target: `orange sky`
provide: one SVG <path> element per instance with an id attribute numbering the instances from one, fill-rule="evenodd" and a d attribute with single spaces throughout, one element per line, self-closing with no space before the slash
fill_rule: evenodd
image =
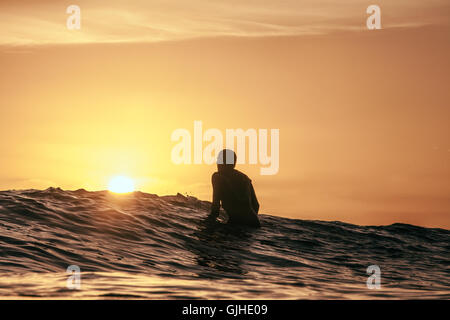
<path id="1" fill-rule="evenodd" d="M 110 178 L 116 174 L 125 174 L 135 179 L 139 190 L 161 194 L 186 192 L 203 199 L 210 199 L 210 176 L 215 166 L 201 165 L 173 165 L 170 158 L 172 131 L 178 128 L 193 130 L 193 120 L 202 120 L 204 128 L 280 129 L 280 172 L 274 176 L 259 176 L 260 165 L 239 167 L 253 179 L 264 213 L 304 219 L 340 220 L 360 224 L 383 224 L 403 222 L 427 226 L 450 228 L 450 196 L 449 59 L 450 50 L 449 5 L 444 1 L 396 1 L 395 5 L 380 0 L 383 30 L 365 30 L 366 8 L 370 3 L 363 1 L 282 1 L 165 1 L 112 1 L 107 5 L 99 1 L 76 1 L 82 11 L 82 30 L 70 31 L 65 28 L 65 8 L 73 2 L 55 1 L 2 1 L 0 5 L 0 151 L 0 189 L 61 187 L 65 189 L 105 189 Z"/>

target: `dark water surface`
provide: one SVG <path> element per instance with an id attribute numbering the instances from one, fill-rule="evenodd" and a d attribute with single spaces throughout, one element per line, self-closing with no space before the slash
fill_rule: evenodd
<path id="1" fill-rule="evenodd" d="M 116 195 L 106 191 L 90 192 L 84 190 L 64 191 L 58 188 L 43 190 L 0 191 L 0 298 L 140 298 L 161 299 L 184 298 L 233 299 L 324 299 L 395 298 L 403 299 L 450 298 L 450 230 L 432 229 L 403 224 L 395 224 L 388 226 L 361 226 L 338 222 L 296 220 L 260 214 L 262 229 L 232 228 L 223 224 L 209 224 L 204 221 L 211 203 L 180 195 L 160 197 L 156 195 L 137 192 L 124 195 Z M 381 290 L 369 290 L 366 285 L 367 276 L 366 270 L 369 265 L 378 265 L 381 270 Z M 68 265 L 78 265 L 81 270 L 81 290 L 69 290 L 66 286 Z"/>

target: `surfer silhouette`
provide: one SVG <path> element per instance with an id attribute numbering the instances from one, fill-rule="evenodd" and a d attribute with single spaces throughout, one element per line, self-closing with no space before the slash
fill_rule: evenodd
<path id="1" fill-rule="evenodd" d="M 237 157 L 233 150 L 225 149 L 218 154 L 217 165 L 218 171 L 212 175 L 213 196 L 211 212 L 208 218 L 214 220 L 218 217 L 221 204 L 228 216 L 228 224 L 237 225 L 242 225 L 254 227 L 260 227 L 260 223 L 258 217 L 259 206 L 253 186 L 250 179 L 243 173 L 235 169 Z"/>

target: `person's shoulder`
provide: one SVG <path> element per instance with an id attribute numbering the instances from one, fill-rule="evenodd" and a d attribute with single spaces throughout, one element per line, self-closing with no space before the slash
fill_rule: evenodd
<path id="1" fill-rule="evenodd" d="M 234 169 L 236 175 L 240 177 L 241 179 L 246 180 L 250 182 L 251 182 L 251 180 L 247 175 L 242 172 L 238 170 Z"/>
<path id="2" fill-rule="evenodd" d="M 211 179 L 213 182 L 218 180 L 220 176 L 219 173 L 220 172 L 214 172 L 212 175 Z"/>

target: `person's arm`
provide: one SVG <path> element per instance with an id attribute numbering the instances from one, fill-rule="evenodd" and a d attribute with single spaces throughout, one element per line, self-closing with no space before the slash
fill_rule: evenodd
<path id="1" fill-rule="evenodd" d="M 252 183 L 250 182 L 251 199 L 253 210 L 254 208 L 255 213 L 259 214 L 258 213 L 259 209 L 260 206 L 257 199 Z"/>
<path id="2" fill-rule="evenodd" d="M 211 211 L 209 217 L 210 218 L 216 218 L 219 216 L 220 208 L 220 199 L 218 175 L 216 173 L 212 175 L 213 199 L 212 200 Z"/>

